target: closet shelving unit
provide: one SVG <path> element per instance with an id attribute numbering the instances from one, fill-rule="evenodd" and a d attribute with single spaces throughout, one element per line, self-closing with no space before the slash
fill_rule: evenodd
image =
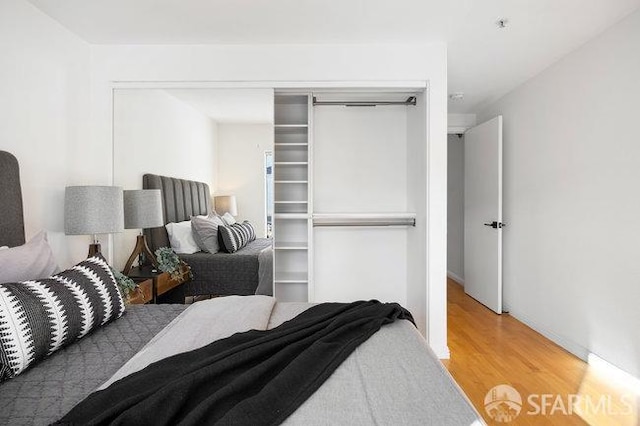
<path id="1" fill-rule="evenodd" d="M 312 97 L 310 93 L 302 93 L 276 92 L 275 98 L 274 119 L 275 142 L 274 147 L 275 156 L 274 161 L 274 206 L 275 210 L 274 237 L 274 296 L 281 301 L 289 301 L 304 302 L 308 301 L 311 288 L 312 264 L 311 260 L 312 218 L 312 191 L 311 187 L 312 167 Z"/>

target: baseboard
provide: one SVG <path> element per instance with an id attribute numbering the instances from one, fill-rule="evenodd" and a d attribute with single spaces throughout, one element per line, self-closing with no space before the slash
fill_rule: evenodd
<path id="1" fill-rule="evenodd" d="M 587 348 L 570 340 L 556 334 L 540 326 L 534 321 L 524 315 L 512 310 L 508 313 L 510 315 L 527 326 L 550 340 L 569 352 L 586 362 L 588 362 L 588 356 L 590 352 Z"/>
<path id="2" fill-rule="evenodd" d="M 462 285 L 464 285 L 464 279 L 460 277 L 454 273 L 450 271 L 447 271 L 447 276 L 458 283 Z"/>
<path id="3" fill-rule="evenodd" d="M 629 388 L 639 395 L 640 395 L 640 377 L 637 377 L 622 369 L 612 364 L 593 353 L 589 354 L 589 363 L 590 367 L 596 369 L 600 372 Z"/>
<path id="4" fill-rule="evenodd" d="M 607 364 L 609 372 L 615 371 L 618 376 L 625 376 L 626 383 L 633 383 L 636 389 L 640 389 L 640 377 L 636 377 L 621 368 L 614 365 L 594 354 L 588 349 L 568 339 L 562 337 L 538 325 L 525 316 L 515 312 L 510 312 L 510 315 L 516 319 L 555 343 L 575 356 L 592 365 L 594 360 L 589 358 L 597 358 L 600 364 Z"/>
<path id="5" fill-rule="evenodd" d="M 450 351 L 447 345 L 443 346 L 445 347 L 435 347 L 431 346 L 431 348 L 437 357 L 437 358 L 442 360 L 446 359 L 450 359 Z"/>

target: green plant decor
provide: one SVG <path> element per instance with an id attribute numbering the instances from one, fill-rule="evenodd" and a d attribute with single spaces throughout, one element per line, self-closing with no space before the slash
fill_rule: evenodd
<path id="1" fill-rule="evenodd" d="M 111 268 L 113 274 L 116 280 L 117 285 L 120 292 L 125 302 L 128 302 L 132 293 L 137 290 L 138 287 L 136 283 L 130 278 L 116 270 Z"/>
<path id="2" fill-rule="evenodd" d="M 185 262 L 181 261 L 176 253 L 170 247 L 160 247 L 155 251 L 156 259 L 158 263 L 158 267 L 161 271 L 169 273 L 172 279 L 179 279 L 181 276 L 181 267 L 185 267 L 190 279 L 193 277 L 190 267 Z"/>

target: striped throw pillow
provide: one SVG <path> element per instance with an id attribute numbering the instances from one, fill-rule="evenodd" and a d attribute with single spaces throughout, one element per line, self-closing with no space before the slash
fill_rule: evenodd
<path id="1" fill-rule="evenodd" d="M 125 306 L 110 267 L 101 255 L 96 254 L 68 270 L 44 279 L 12 283 L 0 284 L 0 382 L 18 375 L 30 366 L 48 356 L 57 350 L 88 334 L 92 330 L 120 317 L 124 312 Z"/>
<path id="2" fill-rule="evenodd" d="M 226 226 L 221 226 L 218 228 L 218 232 L 223 245 L 226 252 L 233 253 L 244 247 L 251 241 L 256 240 L 256 235 L 254 227 L 247 221 L 242 222 L 244 223 L 237 223 Z"/>

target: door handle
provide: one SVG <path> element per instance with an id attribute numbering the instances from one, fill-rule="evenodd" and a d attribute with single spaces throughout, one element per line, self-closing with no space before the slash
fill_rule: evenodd
<path id="1" fill-rule="evenodd" d="M 486 226 L 494 228 L 495 229 L 502 228 L 507 225 L 501 222 L 494 221 L 490 223 L 484 223 L 484 226 Z"/>

